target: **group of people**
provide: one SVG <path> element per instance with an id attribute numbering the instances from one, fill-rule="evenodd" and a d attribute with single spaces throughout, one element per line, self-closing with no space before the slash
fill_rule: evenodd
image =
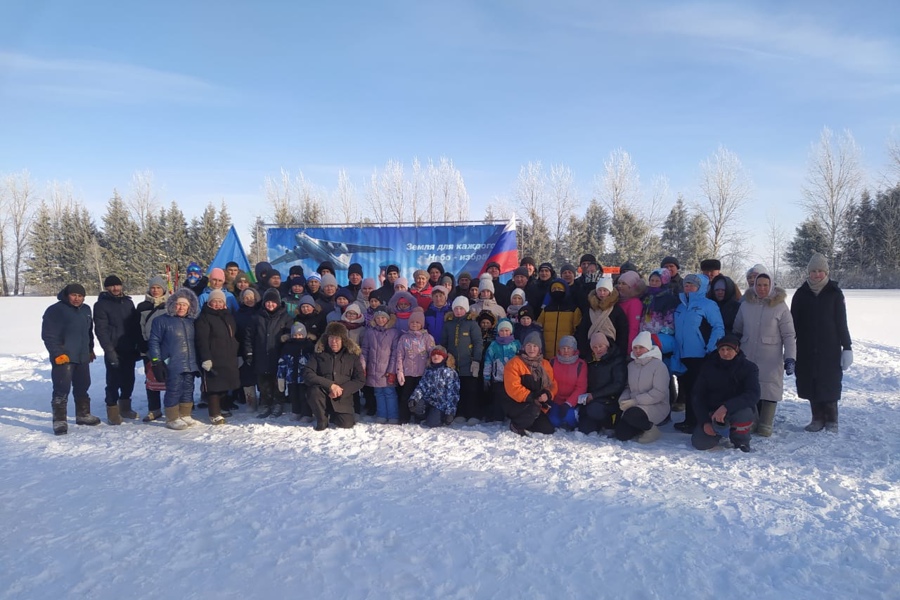
<path id="1" fill-rule="evenodd" d="M 578 266 L 539 264 L 526 256 L 507 283 L 500 282 L 500 265 L 488 262 L 479 278 L 465 272 L 453 275 L 436 262 L 406 278 L 398 265 L 388 265 L 378 277 L 365 277 L 360 264 L 350 264 L 345 285 L 338 285 L 335 266 L 326 260 L 311 274 L 294 265 L 286 278 L 267 262 L 256 264 L 253 279 L 233 262 L 204 274 L 198 264 L 190 263 L 183 285 L 170 292 L 165 277 L 150 278 L 144 300 L 135 306 L 118 277 L 110 274 L 92 312 L 84 303 L 85 289 L 76 282 L 65 287 L 44 316 L 42 335 L 52 363 L 54 433 L 67 433 L 67 395 L 74 393 L 77 424 L 97 425 L 101 420 L 90 414 L 89 386 L 95 334 L 105 356 L 107 421 L 112 425 L 140 418 L 132 406 L 136 361 L 143 362 L 148 409 L 144 422 L 165 418 L 166 427 L 180 431 L 194 424 L 196 378 L 212 424 L 223 424 L 239 402 L 257 410 L 260 418 L 279 418 L 289 407 L 292 420 L 315 423 L 315 430 L 353 426 L 363 412 L 386 424 L 421 423 L 432 428 L 454 422 L 508 421 L 510 430 L 520 435 L 576 429 L 586 434 L 608 430 L 619 440 L 655 441 L 674 411 L 686 413 L 676 428 L 690 435 L 695 448 L 713 449 L 725 435 L 735 447 L 748 452 L 751 432 L 770 436 L 785 374 L 796 374 L 798 393 L 813 408 L 808 430 L 837 429 L 842 370 L 853 362 L 843 293 L 828 277 L 828 262 L 818 253 L 809 262 L 808 277 L 787 308 L 786 295 L 761 264 L 746 272 L 747 289 L 742 293 L 714 259 L 702 261 L 700 273 L 682 275 L 677 258 L 668 256 L 645 279 L 629 262 L 621 266 L 617 277 L 606 276 L 594 256 L 586 253 Z"/>

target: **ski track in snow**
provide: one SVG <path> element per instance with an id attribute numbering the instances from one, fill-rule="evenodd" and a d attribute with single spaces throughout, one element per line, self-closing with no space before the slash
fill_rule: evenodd
<path id="1" fill-rule="evenodd" d="M 725 448 L 704 454 L 690 449 L 689 437 L 666 425 L 660 442 L 646 446 L 573 433 L 520 438 L 497 424 L 434 430 L 363 423 L 353 429 L 318 432 L 283 418 L 261 422 L 244 410 L 222 428 L 201 424 L 183 432 L 168 431 L 161 423 L 76 427 L 69 402 L 69 435 L 55 438 L 50 432 L 49 363 L 33 342 L 45 304 L 35 303 L 28 338 L 6 339 L 0 353 L 0 598 L 207 598 L 281 597 L 336 598 L 626 598 L 899 598 L 900 469 L 894 459 L 900 444 L 900 422 L 895 416 L 900 390 L 900 348 L 877 342 L 855 342 L 856 364 L 845 374 L 839 434 L 804 432 L 809 406 L 797 398 L 791 377 L 770 439 L 754 437 L 751 455 Z M 92 411 L 102 417 L 103 365 L 92 365 Z M 139 374 L 135 402 L 140 413 L 147 409 Z"/>

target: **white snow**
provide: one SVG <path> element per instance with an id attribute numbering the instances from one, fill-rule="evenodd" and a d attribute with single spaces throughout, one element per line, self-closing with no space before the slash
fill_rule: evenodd
<path id="1" fill-rule="evenodd" d="M 75 426 L 71 401 L 69 435 L 55 438 L 51 433 L 49 364 L 39 336 L 41 315 L 53 298 L 0 298 L 0 536 L 0 598 L 283 598 L 886 598 L 900 598 L 900 468 L 894 458 L 900 448 L 900 325 L 892 316 L 900 300 L 899 292 L 847 291 L 856 363 L 845 374 L 839 434 L 804 432 L 809 406 L 797 398 L 791 378 L 770 439 L 754 438 L 751 455 L 728 449 L 704 454 L 690 449 L 688 437 L 666 426 L 661 441 L 647 446 L 572 433 L 521 438 L 494 424 L 436 430 L 362 423 L 352 430 L 319 433 L 283 418 L 262 423 L 243 411 L 222 428 L 203 424 L 180 433 L 158 424 Z M 102 360 L 92 366 L 93 413 L 104 416 Z M 135 401 L 141 412 L 147 408 L 139 375 Z"/>

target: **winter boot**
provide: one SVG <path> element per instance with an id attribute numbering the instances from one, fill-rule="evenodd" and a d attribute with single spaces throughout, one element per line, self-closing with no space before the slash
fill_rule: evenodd
<path id="1" fill-rule="evenodd" d="M 265 405 L 260 405 L 260 412 L 255 417 L 262 419 L 267 418 L 273 414 L 274 408 L 274 404 L 269 404 Z"/>
<path id="2" fill-rule="evenodd" d="M 276 402 L 274 405 L 271 416 L 273 418 L 277 418 L 283 415 L 284 405 Z"/>
<path id="3" fill-rule="evenodd" d="M 257 407 L 257 401 L 256 386 L 243 386 L 245 400 L 247 405 L 250 410 L 255 410 Z"/>
<path id="4" fill-rule="evenodd" d="M 824 426 L 826 431 L 836 433 L 838 432 L 838 406 L 837 401 L 823 405 L 823 413 L 825 424 Z"/>
<path id="5" fill-rule="evenodd" d="M 183 421 L 180 416 L 180 410 L 179 406 L 165 407 L 166 427 L 175 430 L 183 430 L 189 427 L 188 424 Z"/>
<path id="6" fill-rule="evenodd" d="M 763 437 L 770 437 L 773 432 L 773 424 L 778 403 L 762 399 L 759 414 L 759 419 L 756 433 Z"/>
<path id="7" fill-rule="evenodd" d="M 636 438 L 636 442 L 644 444 L 651 443 L 657 440 L 661 437 L 661 432 L 658 427 L 654 423 L 650 429 L 645 431 Z"/>
<path id="8" fill-rule="evenodd" d="M 140 415 L 132 409 L 132 398 L 122 398 L 118 400 L 118 405 L 120 416 L 124 419 L 130 419 L 135 420 L 140 418 Z"/>
<path id="9" fill-rule="evenodd" d="M 90 397 L 80 398 L 75 400 L 76 414 L 76 424 L 94 426 L 100 424 L 101 420 L 90 413 Z"/>
<path id="10" fill-rule="evenodd" d="M 217 394 L 210 394 L 207 399 L 210 423 L 214 425 L 221 425 L 225 423 L 225 419 L 221 413 L 221 396 Z"/>
<path id="11" fill-rule="evenodd" d="M 191 413 L 193 406 L 193 402 L 188 402 L 186 403 L 180 403 L 178 406 L 181 420 L 189 426 L 195 425 L 198 422 L 192 418 Z"/>
<path id="12" fill-rule="evenodd" d="M 148 423 L 160 419 L 162 416 L 162 410 L 151 410 L 143 417 L 142 422 Z"/>
<path id="13" fill-rule="evenodd" d="M 812 417 L 811 421 L 805 428 L 806 431 L 811 432 L 817 432 L 822 430 L 825 425 L 825 418 L 823 414 L 823 409 L 821 404 L 810 402 Z"/>
<path id="14" fill-rule="evenodd" d="M 61 397 L 54 397 L 51 402 L 52 412 L 52 424 L 54 435 L 62 435 L 67 434 L 67 398 Z"/>
<path id="15" fill-rule="evenodd" d="M 156 390 L 147 390 L 148 414 L 143 418 L 143 422 L 151 422 L 161 418 L 162 414 L 161 407 L 161 393 Z"/>
<path id="16" fill-rule="evenodd" d="M 120 407 L 117 405 L 106 405 L 107 417 L 109 425 L 121 425 L 123 421 L 120 412 Z"/>

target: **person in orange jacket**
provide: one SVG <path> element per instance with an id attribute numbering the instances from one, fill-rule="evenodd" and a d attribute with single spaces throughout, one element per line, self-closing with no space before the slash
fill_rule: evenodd
<path id="1" fill-rule="evenodd" d="M 542 356 L 540 335 L 534 331 L 525 338 L 522 352 L 507 363 L 504 369 L 504 389 L 506 393 L 502 401 L 505 414 L 510 418 L 510 430 L 522 436 L 526 435 L 526 431 L 548 434 L 554 433 L 555 429 L 547 416 L 550 401 L 558 393 L 558 385 L 554 378 L 552 367 Z"/>

